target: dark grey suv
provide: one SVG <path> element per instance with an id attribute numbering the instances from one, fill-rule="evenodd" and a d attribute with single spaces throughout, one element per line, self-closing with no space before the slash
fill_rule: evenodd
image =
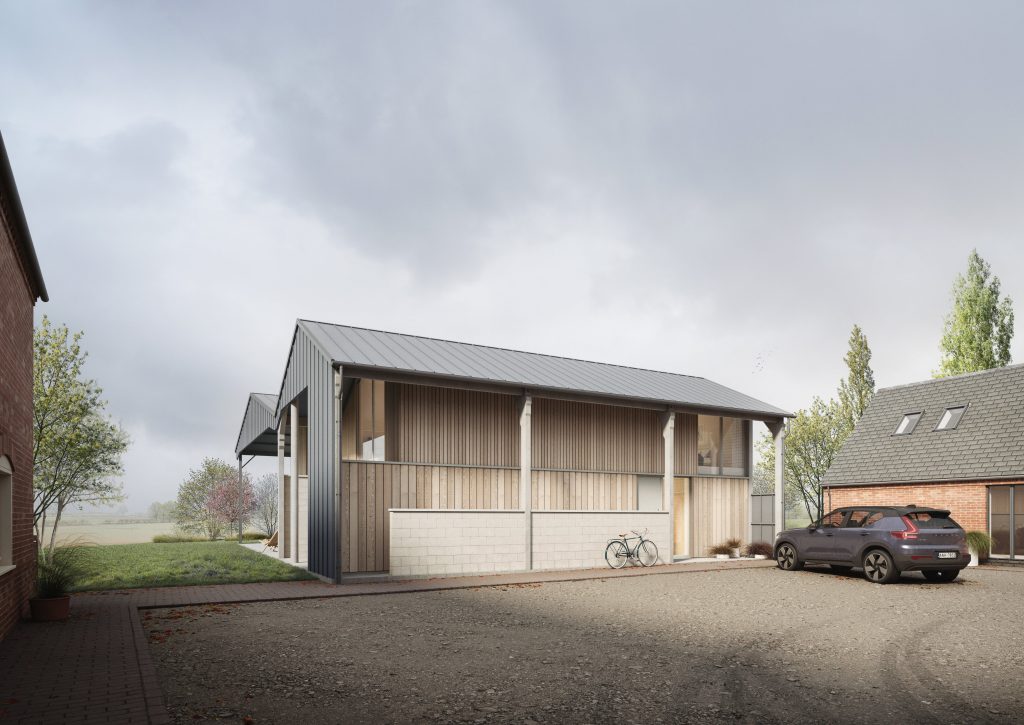
<path id="1" fill-rule="evenodd" d="M 776 537 L 775 556 L 779 568 L 789 571 L 800 569 L 806 563 L 827 563 L 835 570 L 847 571 L 860 566 L 869 581 L 883 584 L 896 581 L 903 571 L 921 571 L 928 581 L 943 582 L 953 581 L 970 560 L 964 531 L 950 516 L 948 510 L 908 506 L 896 507 L 863 506 L 839 508 L 805 528 L 785 530 Z"/>

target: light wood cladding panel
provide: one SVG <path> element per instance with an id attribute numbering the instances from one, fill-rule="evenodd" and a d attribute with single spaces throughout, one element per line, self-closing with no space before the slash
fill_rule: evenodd
<path id="1" fill-rule="evenodd" d="M 519 437 L 518 402 L 515 396 L 474 391 L 396 383 L 387 383 L 386 448 L 388 461 L 430 464 L 515 467 L 519 465 Z"/>
<path id="2" fill-rule="evenodd" d="M 390 521 L 389 510 L 393 508 L 446 509 L 517 509 L 519 505 L 519 473 L 517 469 L 501 468 L 417 465 L 379 462 L 344 461 L 343 465 L 342 498 L 343 543 L 343 573 L 388 571 L 389 567 Z"/>
<path id="3" fill-rule="evenodd" d="M 664 460 L 661 415 L 658 411 L 569 401 L 534 398 L 531 418 L 532 464 L 535 469 L 553 469 L 634 473 L 656 475 L 662 473 Z"/>
<path id="4" fill-rule="evenodd" d="M 691 499 L 693 545 L 692 554 L 696 556 L 707 556 L 709 547 L 733 537 L 740 539 L 746 543 L 749 537 L 750 511 L 750 491 L 749 478 L 693 477 L 691 481 Z"/>
<path id="5" fill-rule="evenodd" d="M 697 471 L 697 415 L 685 413 L 676 413 L 674 428 L 674 474 L 685 476 L 695 475 Z"/>
<path id="6" fill-rule="evenodd" d="M 534 510 L 579 510 L 584 511 L 637 510 L 637 476 L 633 474 L 568 471 L 532 470 L 532 506 Z"/>

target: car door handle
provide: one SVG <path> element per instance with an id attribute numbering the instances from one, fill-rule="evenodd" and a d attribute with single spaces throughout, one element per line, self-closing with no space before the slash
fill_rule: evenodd
<path id="1" fill-rule="evenodd" d="M 864 531 L 860 532 L 860 536 L 865 537 L 869 536 L 869 532 L 862 532 Z"/>
<path id="2" fill-rule="evenodd" d="M 827 537 L 831 537 L 835 535 L 832 533 L 827 533 L 825 534 Z"/>

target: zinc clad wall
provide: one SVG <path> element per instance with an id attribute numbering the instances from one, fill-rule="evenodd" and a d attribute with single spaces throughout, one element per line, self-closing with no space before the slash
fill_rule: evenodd
<path id="1" fill-rule="evenodd" d="M 269 408 L 260 400 L 258 394 L 250 394 L 243 420 L 242 426 L 236 446 L 235 453 L 237 457 L 243 448 L 262 435 L 268 430 L 276 430 L 276 425 L 274 420 L 276 411 Z M 262 396 L 265 400 L 268 396 Z"/>
<path id="2" fill-rule="evenodd" d="M 336 474 L 334 461 L 337 436 L 333 435 L 333 414 L 334 375 L 331 362 L 298 325 L 295 334 L 278 404 L 278 413 L 304 393 L 307 401 L 307 454 L 309 463 L 308 506 L 308 567 L 311 572 L 330 578 L 335 578 L 337 565 L 338 517 L 334 509 L 333 481 Z"/>

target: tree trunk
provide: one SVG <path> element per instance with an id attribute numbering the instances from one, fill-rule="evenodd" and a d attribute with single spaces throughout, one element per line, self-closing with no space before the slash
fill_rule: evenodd
<path id="1" fill-rule="evenodd" d="M 56 535 L 61 517 L 65 506 L 64 501 L 58 500 L 56 513 L 50 535 L 50 540 L 47 551 L 47 556 L 51 558 L 56 542 Z"/>

